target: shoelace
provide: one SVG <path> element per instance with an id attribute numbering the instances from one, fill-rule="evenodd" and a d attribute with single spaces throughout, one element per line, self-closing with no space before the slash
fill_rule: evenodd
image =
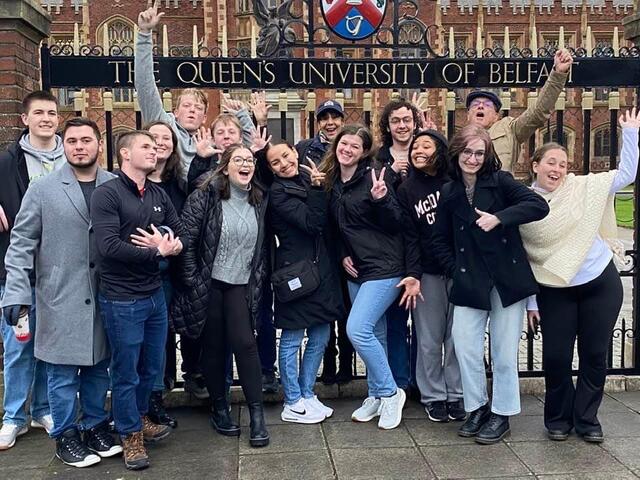
<path id="1" fill-rule="evenodd" d="M 110 446 L 113 442 L 113 440 L 109 434 L 103 430 L 99 429 L 93 431 L 93 435 L 97 442 L 102 446 L 106 447 Z"/>
<path id="2" fill-rule="evenodd" d="M 85 450 L 84 446 L 78 438 L 73 437 L 66 440 L 65 444 L 67 449 L 73 456 L 77 457 L 81 457 Z"/>
<path id="3" fill-rule="evenodd" d="M 380 409 L 379 411 L 381 416 L 386 414 L 393 410 L 392 404 L 395 403 L 390 400 L 390 398 L 382 398 L 381 401 Z"/>
<path id="4" fill-rule="evenodd" d="M 134 456 L 138 454 L 143 455 L 146 453 L 144 447 L 143 438 L 142 434 L 140 432 L 133 434 L 130 440 L 130 445 L 131 447 L 130 451 L 131 455 L 129 456 Z"/>
<path id="5" fill-rule="evenodd" d="M 501 418 L 494 414 L 492 414 L 489 419 L 487 423 L 487 424 L 490 428 L 494 428 L 498 426 L 501 422 L 502 421 Z"/>

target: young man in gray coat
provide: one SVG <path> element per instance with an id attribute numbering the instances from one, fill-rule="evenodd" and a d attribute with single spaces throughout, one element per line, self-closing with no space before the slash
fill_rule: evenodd
<path id="1" fill-rule="evenodd" d="M 108 414 L 104 407 L 109 385 L 109 351 L 104 329 L 96 308 L 97 282 L 98 278 L 95 241 L 89 215 L 90 197 L 97 186 L 112 179 L 113 175 L 99 168 L 98 159 L 102 152 L 102 142 L 97 125 L 89 119 L 75 118 L 67 121 L 62 134 L 64 149 L 68 162 L 59 170 L 32 184 L 27 191 L 17 216 L 5 262 L 7 273 L 6 290 L 1 304 L 9 323 L 15 325 L 21 312 L 26 311 L 31 304 L 30 274 L 35 270 L 38 325 L 35 337 L 35 357 L 46 363 L 49 397 L 54 426 L 49 435 L 56 440 L 56 456 L 67 465 L 85 467 L 99 462 L 101 457 L 110 457 L 123 451 L 108 432 Z M 82 415 L 80 423 L 76 423 L 79 393 Z"/>

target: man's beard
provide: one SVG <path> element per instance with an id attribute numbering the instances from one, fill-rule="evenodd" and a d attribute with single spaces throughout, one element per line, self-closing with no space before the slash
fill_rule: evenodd
<path id="1" fill-rule="evenodd" d="M 71 159 L 67 159 L 68 163 L 75 169 L 84 170 L 92 168 L 97 162 L 98 160 L 98 155 L 96 154 L 91 160 L 90 162 L 86 163 L 74 163 Z"/>

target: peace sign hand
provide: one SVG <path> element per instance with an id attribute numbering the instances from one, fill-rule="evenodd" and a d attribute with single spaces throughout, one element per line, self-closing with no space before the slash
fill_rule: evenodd
<path id="1" fill-rule="evenodd" d="M 480 217 L 476 221 L 476 223 L 483 231 L 488 232 L 490 231 L 501 223 L 499 218 L 494 215 L 480 210 L 475 207 L 475 211 Z"/>
<path id="2" fill-rule="evenodd" d="M 384 178 L 386 167 L 382 167 L 379 178 L 377 178 L 374 169 L 371 170 L 372 182 L 372 187 L 370 192 L 373 199 L 378 200 L 384 198 L 388 190 Z"/>
<path id="3" fill-rule="evenodd" d="M 640 128 L 640 111 L 636 112 L 636 106 L 629 113 L 629 109 L 619 117 L 619 123 L 622 128 L 633 128 L 637 129 Z"/>
<path id="4" fill-rule="evenodd" d="M 308 157 L 306 157 L 307 162 L 312 166 L 308 166 L 303 164 L 298 165 L 310 174 L 310 177 L 312 186 L 318 187 L 322 186 L 325 180 L 326 174 L 319 171 L 315 163 Z"/>
<path id="5" fill-rule="evenodd" d="M 164 14 L 164 12 L 158 13 L 158 6 L 159 0 L 155 0 L 153 6 L 144 11 L 139 14 L 138 19 L 138 28 L 141 33 L 150 33 L 158 24 L 161 18 Z"/>

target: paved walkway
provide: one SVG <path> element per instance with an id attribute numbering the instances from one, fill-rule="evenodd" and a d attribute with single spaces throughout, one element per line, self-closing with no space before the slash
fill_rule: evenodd
<path id="1" fill-rule="evenodd" d="M 640 478 L 640 391 L 606 395 L 600 414 L 607 438 L 602 445 L 587 444 L 573 434 L 567 442 L 551 442 L 545 438 L 542 421 L 543 403 L 536 397 L 523 395 L 523 413 L 512 420 L 512 435 L 494 446 L 481 446 L 454 434 L 458 424 L 434 424 L 427 419 L 419 404 L 410 402 L 405 409 L 403 424 L 393 431 L 379 431 L 374 423 L 357 424 L 350 421 L 350 414 L 359 402 L 350 399 L 326 401 L 337 409 L 333 417 L 322 424 L 309 426 L 284 424 L 279 419 L 280 405 L 268 405 L 267 415 L 272 441 L 268 448 L 250 449 L 247 434 L 248 415 L 245 408 L 234 407 L 234 412 L 241 420 L 243 435 L 239 438 L 225 438 L 214 433 L 208 425 L 206 410 L 202 408 L 181 408 L 173 410 L 180 423 L 179 428 L 165 441 L 149 448 L 152 465 L 148 470 L 136 473 L 125 471 L 121 458 L 103 460 L 100 465 L 87 469 L 76 469 L 62 465 L 53 455 L 54 443 L 41 431 L 35 430 L 20 438 L 14 449 L 0 453 L 0 478 L 5 480 L 30 479 L 128 479 L 139 478 L 162 479 L 302 479 L 395 479 L 474 478 L 614 480 Z"/>

